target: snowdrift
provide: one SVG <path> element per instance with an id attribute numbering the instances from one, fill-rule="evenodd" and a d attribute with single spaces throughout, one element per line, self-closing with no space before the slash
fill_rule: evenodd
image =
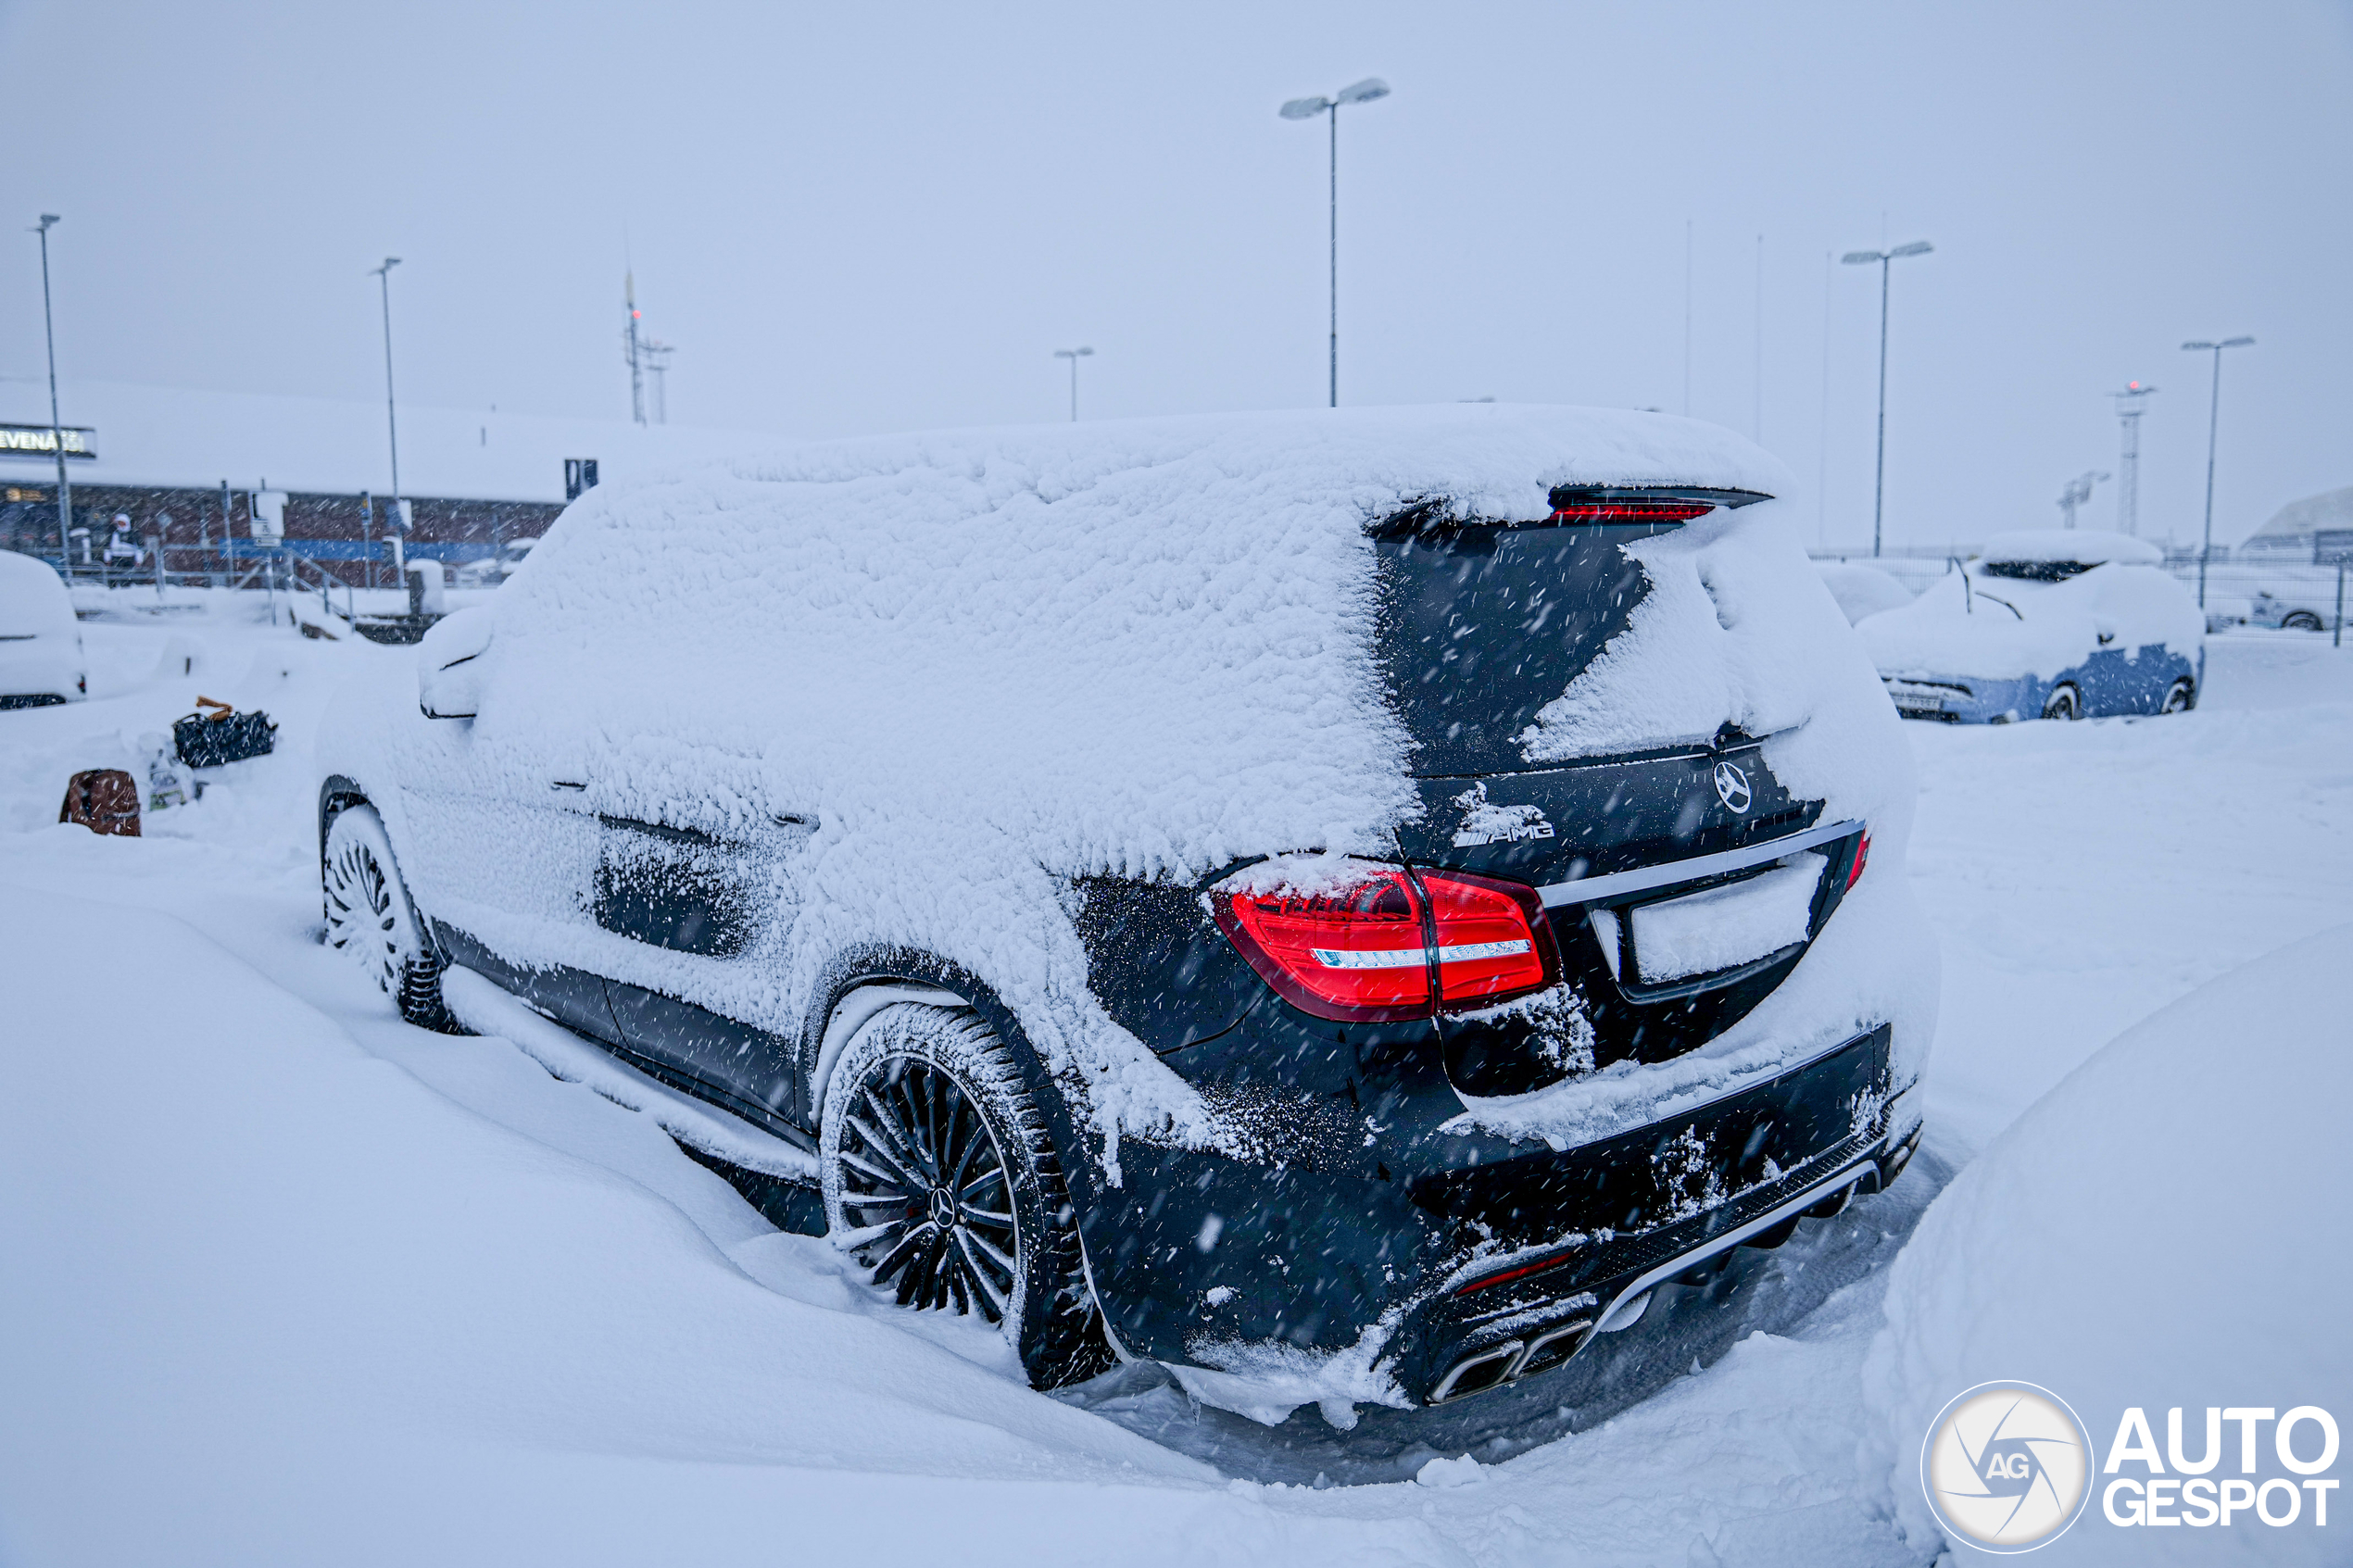
<path id="1" fill-rule="evenodd" d="M 1856 563 L 1824 561 L 1816 563 L 1816 569 L 1851 624 L 1872 615 L 1911 603 L 1914 593 L 1890 574 L 1879 569 Z"/>
<path id="2" fill-rule="evenodd" d="M 2353 1346 L 2328 1304 L 2353 1293 L 2353 1266 L 2343 1245 L 2344 1113 L 2353 1096 L 2341 977 L 2353 963 L 2353 923 L 2294 944 L 2202 987 L 2117 1038 L 2023 1114 L 1937 1198 L 1890 1273 L 1885 1321 L 1865 1371 L 1874 1452 L 1905 1529 L 1917 1543 L 1939 1538 L 1919 1484 L 1919 1449 L 1932 1418 L 1950 1398 L 1983 1381 L 2025 1380 L 2054 1390 L 2075 1409 L 2102 1464 L 2128 1407 L 2145 1410 L 2162 1449 L 2170 1408 L 2183 1407 L 2188 1456 L 2204 1449 L 2206 1408 L 2322 1406 L 2341 1422 L 2353 1415 Z M 2309 1493 L 2295 1526 L 2269 1527 L 2243 1512 L 2230 1528 L 2120 1529 L 2102 1518 L 2099 1490 L 2111 1477 L 2096 1474 L 2091 1508 L 2051 1550 L 2051 1561 L 2177 1563 L 2341 1562 L 2353 1508 L 2332 1494 L 2328 1528 L 2314 1528 Z M 2258 1430 L 2256 1481 L 2300 1478 L 2279 1463 L 2270 1426 Z M 2210 1479 L 2240 1478 L 2236 1424 Z M 2297 1438 L 2308 1461 L 2320 1441 L 2308 1424 Z M 2148 1481 L 2147 1466 L 2129 1460 L 2117 1474 Z"/>

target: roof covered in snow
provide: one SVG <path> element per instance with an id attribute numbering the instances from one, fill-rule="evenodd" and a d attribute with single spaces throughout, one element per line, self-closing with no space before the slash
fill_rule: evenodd
<path id="1" fill-rule="evenodd" d="M 2353 530 L 2353 485 L 2288 502 L 2244 543 L 2251 546 L 2309 545 L 2315 533 L 2326 530 Z"/>
<path id="2" fill-rule="evenodd" d="M 2162 563 L 2162 551 L 2139 539 L 2104 530 L 2019 530 L 1988 538 L 1978 552 L 1980 558 L 1989 561 L 2058 562 L 2092 566 L 2117 562 L 2153 565 Z"/>
<path id="3" fill-rule="evenodd" d="M 72 462 L 69 476 L 75 484 L 257 488 L 346 494 L 391 492 L 386 407 L 381 403 L 208 391 L 70 379 L 60 384 L 62 423 L 94 428 L 94 460 Z M 402 493 L 409 495 L 495 500 L 562 501 L 565 458 L 596 458 L 603 483 L 643 476 L 689 462 L 779 445 L 785 438 L 774 434 L 430 407 L 402 402 L 397 408 Z M 0 380 L 0 421 L 46 425 L 50 417 L 45 381 Z M 12 453 L 0 461 L 0 475 L 38 484 L 54 475 L 54 458 Z"/>

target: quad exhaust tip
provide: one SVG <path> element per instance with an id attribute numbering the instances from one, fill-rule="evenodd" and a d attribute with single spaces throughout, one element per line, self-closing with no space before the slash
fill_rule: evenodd
<path id="1" fill-rule="evenodd" d="M 1474 1352 L 1454 1363 L 1433 1391 L 1427 1403 L 1437 1405 L 1490 1390 L 1524 1376 L 1548 1371 L 1566 1363 L 1593 1330 L 1594 1319 L 1582 1318 L 1544 1332 L 1529 1341 L 1515 1339 Z"/>
<path id="2" fill-rule="evenodd" d="M 1775 1248 L 1789 1239 L 1801 1217 L 1826 1219 L 1837 1215 L 1856 1195 L 1882 1190 L 1892 1178 L 1884 1173 L 1880 1160 L 1866 1160 L 1750 1223 L 1642 1275 L 1619 1294 L 1598 1318 L 1582 1318 L 1554 1327 L 1527 1341 L 1515 1339 L 1479 1348 L 1455 1361 L 1426 1400 L 1433 1406 L 1470 1397 L 1564 1364 L 1596 1334 L 1620 1331 L 1638 1322 L 1649 1306 L 1656 1284 L 1694 1282 L 1724 1266 L 1737 1247 Z M 1880 1157 L 1896 1171 L 1907 1160 L 1918 1138 L 1918 1130 L 1894 1155 Z"/>

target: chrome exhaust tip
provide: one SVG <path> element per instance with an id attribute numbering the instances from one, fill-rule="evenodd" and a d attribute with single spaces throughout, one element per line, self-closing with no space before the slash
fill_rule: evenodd
<path id="1" fill-rule="evenodd" d="M 1590 1337 L 1594 1322 L 1588 1317 L 1550 1328 L 1529 1341 L 1512 1340 L 1470 1353 L 1454 1362 L 1425 1402 L 1432 1406 L 1462 1399 L 1566 1364 Z"/>

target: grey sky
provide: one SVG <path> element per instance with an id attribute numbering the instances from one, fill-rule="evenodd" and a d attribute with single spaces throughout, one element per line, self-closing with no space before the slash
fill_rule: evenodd
<path id="1" fill-rule="evenodd" d="M 1467 398 L 1682 407 L 1684 223 L 1694 232 L 1692 413 L 1745 430 L 1753 423 L 1756 235 L 1766 236 L 1763 436 L 1812 492 L 1821 448 L 1826 252 L 1928 237 L 1937 254 L 1897 266 L 1890 446 L 1890 538 L 1928 542 L 2056 522 L 2064 481 L 2117 463 L 2108 391 L 2135 376 L 2161 387 L 2145 424 L 2144 533 L 2195 534 L 2203 482 L 2207 379 L 2183 338 L 2256 334 L 2227 364 L 2218 533 L 2236 537 L 2287 498 L 2353 482 L 2353 314 L 2345 300 L 2353 184 L 2353 11 L 2341 0 L 2249 6 L 1852 6 L 933 7 L 168 5 L 16 0 L 0 15 L 8 74 L 7 215 L 56 211 L 59 355 L 72 377 L 367 398 L 382 395 L 373 264 L 392 253 L 403 399 L 569 415 L 627 415 L 617 341 L 625 229 L 648 329 L 674 344 L 673 421 L 816 434 L 1062 418 L 1067 370 L 1051 349 L 1084 343 L 1083 412 L 1099 417 L 1320 403 L 1324 394 L 1324 129 L 1277 119 L 1278 103 L 1378 73 L 1396 93 L 1341 121 L 1341 399 L 1365 404 Z M 1827 533 L 1832 543 L 1869 537 L 1877 271 L 1856 267 L 1830 276 Z M 43 418 L 37 252 L 30 233 L 0 250 L 0 418 Z M 2107 523 L 2114 487 L 2104 484 L 2084 521 Z"/>

